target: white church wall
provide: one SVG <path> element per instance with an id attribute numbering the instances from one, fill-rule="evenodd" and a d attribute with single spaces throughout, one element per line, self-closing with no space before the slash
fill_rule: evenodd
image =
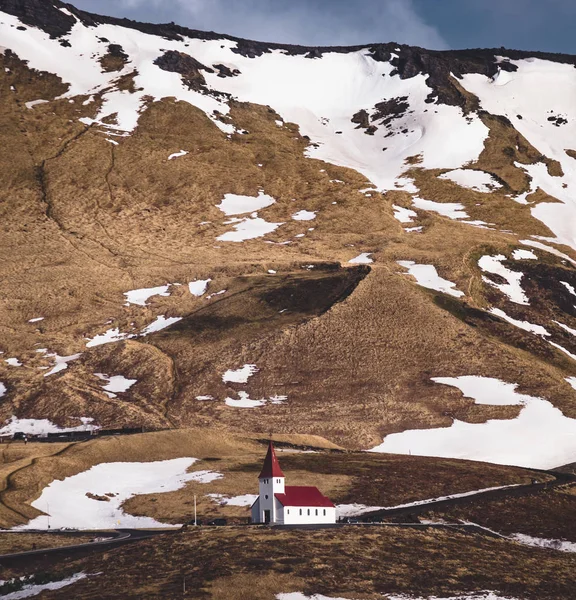
<path id="1" fill-rule="evenodd" d="M 294 524 L 327 524 L 336 522 L 336 511 L 335 507 L 284 507 L 283 516 L 283 524 L 289 525 Z"/>

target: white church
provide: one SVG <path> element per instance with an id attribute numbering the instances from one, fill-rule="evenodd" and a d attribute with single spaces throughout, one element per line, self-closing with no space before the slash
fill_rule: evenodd
<path id="1" fill-rule="evenodd" d="M 285 476 L 280 467 L 272 441 L 270 441 L 267 454 L 259 478 L 259 496 L 251 507 L 251 517 L 252 523 L 260 523 L 274 525 L 317 524 L 328 524 L 336 522 L 336 509 L 334 504 L 315 487 L 309 486 L 285 486 Z"/>

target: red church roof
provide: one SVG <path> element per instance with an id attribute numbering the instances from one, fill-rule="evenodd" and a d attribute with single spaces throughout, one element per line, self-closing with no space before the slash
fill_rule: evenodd
<path id="1" fill-rule="evenodd" d="M 285 507 L 334 507 L 334 504 L 315 487 L 309 486 L 286 486 L 284 494 L 275 493 L 275 498 Z"/>
<path id="2" fill-rule="evenodd" d="M 272 442 L 270 440 L 267 454 L 265 458 L 262 470 L 259 476 L 259 479 L 265 478 L 284 477 L 285 476 L 280 467 L 278 460 L 276 456 L 274 447 Z"/>

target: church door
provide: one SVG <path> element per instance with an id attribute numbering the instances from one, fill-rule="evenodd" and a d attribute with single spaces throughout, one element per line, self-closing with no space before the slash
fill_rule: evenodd
<path id="1" fill-rule="evenodd" d="M 269 524 L 271 520 L 271 511 L 269 510 L 264 510 L 264 520 L 265 524 Z"/>

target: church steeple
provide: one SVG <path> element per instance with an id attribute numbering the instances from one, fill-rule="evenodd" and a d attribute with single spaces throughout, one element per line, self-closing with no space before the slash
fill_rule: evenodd
<path id="1" fill-rule="evenodd" d="M 258 479 L 269 478 L 284 478 L 285 476 L 280 467 L 275 451 L 272 440 L 269 441 L 268 451 L 260 474 Z"/>

